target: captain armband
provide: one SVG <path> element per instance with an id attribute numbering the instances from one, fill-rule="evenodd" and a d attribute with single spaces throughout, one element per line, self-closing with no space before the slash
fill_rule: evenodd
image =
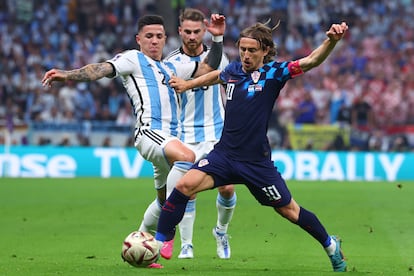
<path id="1" fill-rule="evenodd" d="M 299 61 L 297 60 L 295 61 L 293 61 L 288 64 L 288 69 L 290 73 L 292 78 L 294 78 L 303 74 L 305 73 L 303 71 L 299 64 Z"/>

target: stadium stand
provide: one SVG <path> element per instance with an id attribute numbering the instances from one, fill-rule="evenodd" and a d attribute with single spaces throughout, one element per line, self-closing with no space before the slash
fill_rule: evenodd
<path id="1" fill-rule="evenodd" d="M 305 94 L 310 94 L 317 107 L 314 125 L 333 125 L 350 126 L 349 149 L 356 150 L 406 151 L 413 149 L 414 141 L 414 46 L 414 4 L 412 0 L 379 1 L 287 0 L 257 0 L 253 1 L 233 0 L 185 0 L 185 5 L 201 9 L 207 14 L 218 12 L 227 16 L 227 27 L 225 42 L 225 51 L 231 60 L 238 57 L 235 42 L 241 29 L 257 21 L 264 22 L 271 18 L 271 24 L 281 23 L 274 33 L 274 39 L 278 46 L 278 59 L 289 60 L 298 58 L 306 54 L 324 38 L 327 27 L 339 20 L 346 20 L 351 30 L 333 55 L 321 66 L 303 77 L 289 82 L 275 107 L 274 119 L 269 131 L 269 136 L 275 148 L 291 148 L 286 130 L 288 125 L 295 122 L 299 105 Z M 163 13 L 158 1 L 116 0 L 43 0 L 35 1 L 18 0 L 0 2 L 0 65 L 2 74 L 0 78 L 0 129 L 21 134 L 13 136 L 12 144 L 60 144 L 66 137 L 71 139 L 61 144 L 85 145 L 94 144 L 130 145 L 131 122 L 133 114 L 128 110 L 126 94 L 119 80 L 103 80 L 94 83 L 79 85 L 72 83 L 58 84 L 47 90 L 41 86 L 40 79 L 44 72 L 52 67 L 65 68 L 79 67 L 87 63 L 102 61 L 125 49 L 136 47 L 134 38 L 129 35 L 136 32 L 136 21 L 139 16 L 149 13 Z M 173 32 L 168 34 L 166 53 L 180 45 L 177 35 Z M 111 140 L 108 129 L 121 136 Z M 89 136 L 89 130 L 96 134 L 96 128 L 102 132 L 96 136 Z M 4 133 L 0 131 L 0 143 L 4 143 Z M 327 149 L 338 149 L 331 144 Z M 54 130 L 60 135 L 49 134 Z M 181 4 L 173 7 L 177 11 Z"/>

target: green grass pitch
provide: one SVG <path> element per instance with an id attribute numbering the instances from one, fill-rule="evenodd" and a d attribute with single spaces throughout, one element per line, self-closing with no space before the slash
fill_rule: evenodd
<path id="1" fill-rule="evenodd" d="M 121 260 L 120 255 L 122 242 L 126 235 L 137 228 L 146 207 L 155 197 L 152 179 L 109 179 L 87 178 L 63 179 L 20 179 L 0 178 L 0 275 L 204 275 L 333 275 L 329 261 L 320 245 L 298 227 L 281 218 L 270 208 L 260 206 L 243 185 L 237 185 L 238 202 L 229 231 L 231 237 L 232 257 L 229 261 L 216 258 L 215 244 L 210 232 L 216 221 L 215 199 L 217 190 L 203 192 L 198 195 L 194 240 L 195 259 L 190 260 L 177 260 L 180 243 L 178 235 L 176 239 L 175 256 L 169 261 L 162 260 L 164 270 L 134 268 Z M 304 207 L 316 213 L 331 234 L 338 234 L 343 239 L 343 249 L 348 261 L 348 272 L 357 275 L 414 275 L 414 182 L 309 182 L 288 181 L 288 184 L 295 199 Z"/>

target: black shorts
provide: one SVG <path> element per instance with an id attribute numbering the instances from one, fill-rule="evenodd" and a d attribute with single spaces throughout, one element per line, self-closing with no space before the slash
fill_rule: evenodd
<path id="1" fill-rule="evenodd" d="M 212 150 L 205 158 L 194 164 L 192 168 L 202 171 L 212 176 L 214 180 L 214 188 L 228 184 L 245 184 L 257 201 L 263 205 L 275 207 L 282 207 L 288 204 L 291 200 L 291 195 L 284 180 L 271 160 L 267 160 L 255 162 L 241 161 L 236 161 L 229 158 L 224 154 L 217 150 Z"/>

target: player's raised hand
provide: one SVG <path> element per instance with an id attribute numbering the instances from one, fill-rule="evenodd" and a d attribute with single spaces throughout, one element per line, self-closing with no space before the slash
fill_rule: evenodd
<path id="1" fill-rule="evenodd" d="M 326 34 L 329 38 L 330 39 L 336 41 L 340 40 L 345 34 L 348 29 L 348 25 L 344 22 L 340 23 L 342 24 L 332 24 L 330 28 L 326 33 Z"/>
<path id="2" fill-rule="evenodd" d="M 52 82 L 55 81 L 66 81 L 66 71 L 63 70 L 53 69 L 46 72 L 42 79 L 42 85 L 44 86 L 51 87 Z"/>
<path id="3" fill-rule="evenodd" d="M 210 22 L 207 20 L 204 21 L 205 24 L 208 31 L 209 32 L 214 36 L 217 36 L 224 35 L 225 30 L 226 26 L 225 21 L 225 17 L 224 15 L 216 14 L 211 14 Z"/>

